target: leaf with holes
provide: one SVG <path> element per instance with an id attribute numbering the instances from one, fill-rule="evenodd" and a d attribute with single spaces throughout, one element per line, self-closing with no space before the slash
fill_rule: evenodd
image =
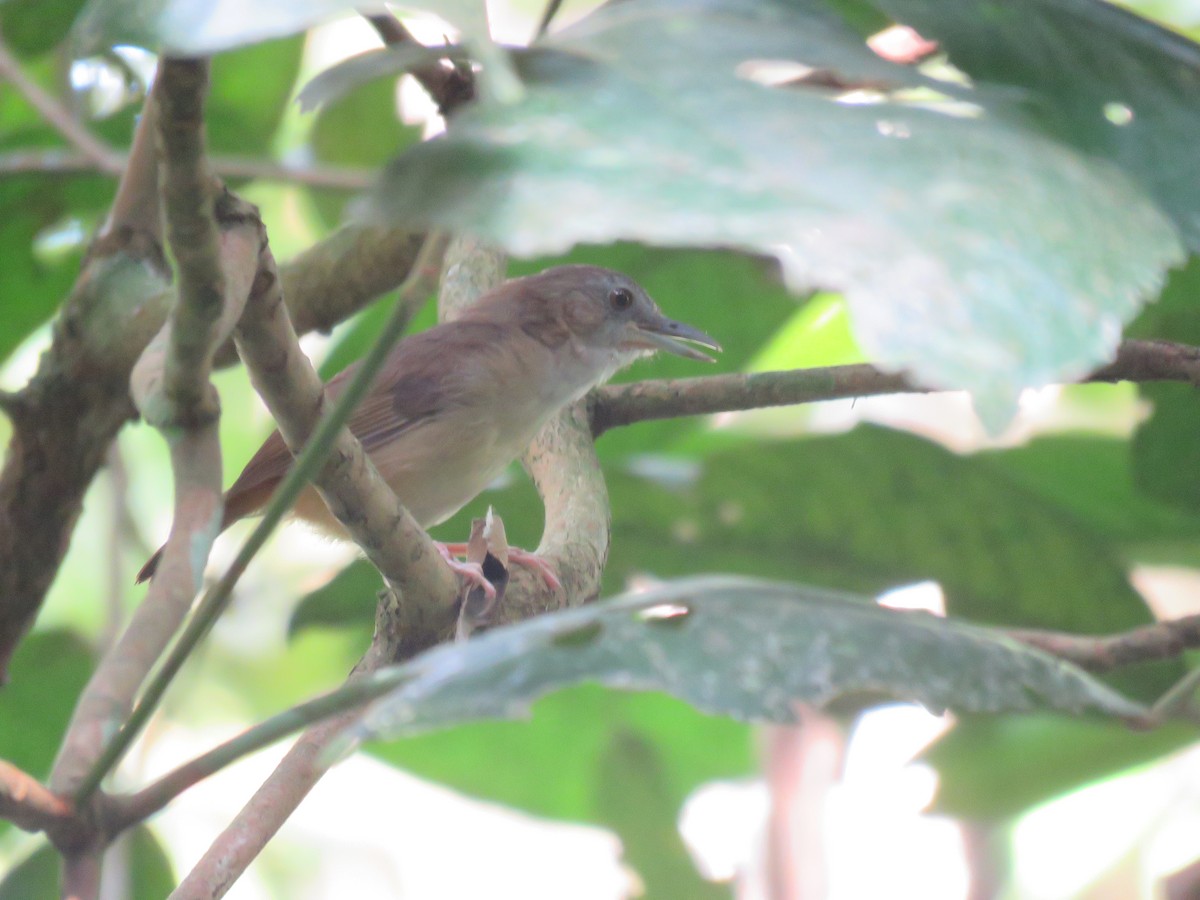
<path id="1" fill-rule="evenodd" d="M 479 103 L 457 116 L 444 138 L 415 147 L 395 162 L 369 201 L 382 216 L 479 233 L 521 256 L 558 252 L 574 243 L 624 238 L 667 245 L 735 246 L 778 256 L 793 288 L 830 287 L 845 292 L 859 341 L 884 366 L 910 369 L 925 383 L 970 389 L 991 424 L 1002 423 L 1023 387 L 1077 378 L 1111 355 L 1122 328 L 1183 254 L 1173 226 L 1144 192 L 1110 163 L 1082 153 L 1010 115 L 993 114 L 989 104 L 1011 107 L 1010 98 L 930 79 L 874 55 L 862 38 L 820 4 L 723 0 L 634 0 L 604 7 L 516 60 L 526 91 L 519 103 Z"/>
<path id="2" fill-rule="evenodd" d="M 681 580 L 645 593 L 630 594 L 580 609 L 555 613 L 487 633 L 467 643 L 433 649 L 405 665 L 376 676 L 367 691 L 394 684 L 396 688 L 367 713 L 361 736 L 401 735 L 474 719 L 525 714 L 532 700 L 554 689 L 587 680 L 627 690 L 661 690 L 679 697 L 706 712 L 750 720 L 793 721 L 795 702 L 822 704 L 849 692 L 916 701 L 930 708 L 982 712 L 1046 710 L 1140 718 L 1146 711 L 1079 669 L 988 630 L 917 613 L 888 610 L 849 596 L 796 585 L 716 576 Z"/>

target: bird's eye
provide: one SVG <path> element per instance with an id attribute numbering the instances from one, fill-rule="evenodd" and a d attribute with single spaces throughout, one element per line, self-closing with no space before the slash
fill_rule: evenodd
<path id="1" fill-rule="evenodd" d="M 625 288 L 616 288 L 610 293 L 609 298 L 610 303 L 613 308 L 619 310 L 624 310 L 629 308 L 633 303 L 634 298 L 631 292 Z"/>

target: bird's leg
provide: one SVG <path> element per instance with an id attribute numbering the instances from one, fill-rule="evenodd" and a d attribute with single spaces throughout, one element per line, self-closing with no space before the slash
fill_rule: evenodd
<path id="1" fill-rule="evenodd" d="M 454 572 L 471 584 L 477 585 L 482 589 L 489 600 L 494 599 L 496 595 L 496 589 L 486 577 L 479 563 L 461 562 L 454 557 L 461 555 L 463 551 L 453 552 L 452 547 L 465 547 L 465 545 L 449 545 L 434 541 L 434 543 L 443 558 Z"/>
<path id="2" fill-rule="evenodd" d="M 533 552 L 510 546 L 508 550 L 508 559 L 510 564 L 522 565 L 538 573 L 549 587 L 555 590 L 562 590 L 562 585 L 555 572 L 552 565 L 545 559 Z M 456 556 L 466 555 L 468 545 L 464 543 L 438 544 L 444 553 Z"/>

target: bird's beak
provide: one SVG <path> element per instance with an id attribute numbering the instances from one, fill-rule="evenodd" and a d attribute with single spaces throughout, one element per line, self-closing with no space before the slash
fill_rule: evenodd
<path id="1" fill-rule="evenodd" d="M 722 348 L 718 342 L 700 330 L 689 325 L 669 319 L 659 314 L 656 318 L 646 321 L 635 321 L 630 323 L 632 333 L 625 346 L 630 349 L 662 350 L 690 359 L 707 362 L 715 362 L 714 358 L 691 345 L 696 344 L 719 352 Z"/>

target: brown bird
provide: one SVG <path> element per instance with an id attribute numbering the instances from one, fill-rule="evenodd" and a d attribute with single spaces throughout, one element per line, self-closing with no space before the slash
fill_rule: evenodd
<path id="1" fill-rule="evenodd" d="M 636 359 L 659 350 L 710 363 L 712 358 L 689 344 L 720 350 L 720 344 L 696 328 L 666 318 L 638 283 L 618 272 L 594 266 L 572 265 L 552 268 L 539 274 L 511 280 L 490 291 L 458 318 L 401 340 L 347 424 L 382 475 L 423 529 L 445 521 L 478 495 L 528 446 L 543 425 L 556 413 Z M 278 430 L 266 440 L 225 495 L 222 528 L 262 510 L 294 460 Z M 337 537 L 346 535 L 311 485 L 297 499 L 293 512 Z M 325 388 L 330 400 L 337 397 L 357 367 L 353 364 L 329 381 Z M 161 548 L 138 573 L 139 584 L 153 575 L 162 553 Z M 443 549 L 453 566 L 478 582 L 477 568 L 455 563 Z M 540 564 L 535 556 L 518 552 L 513 561 Z M 554 575 L 541 563 L 542 572 L 552 581 Z"/>

